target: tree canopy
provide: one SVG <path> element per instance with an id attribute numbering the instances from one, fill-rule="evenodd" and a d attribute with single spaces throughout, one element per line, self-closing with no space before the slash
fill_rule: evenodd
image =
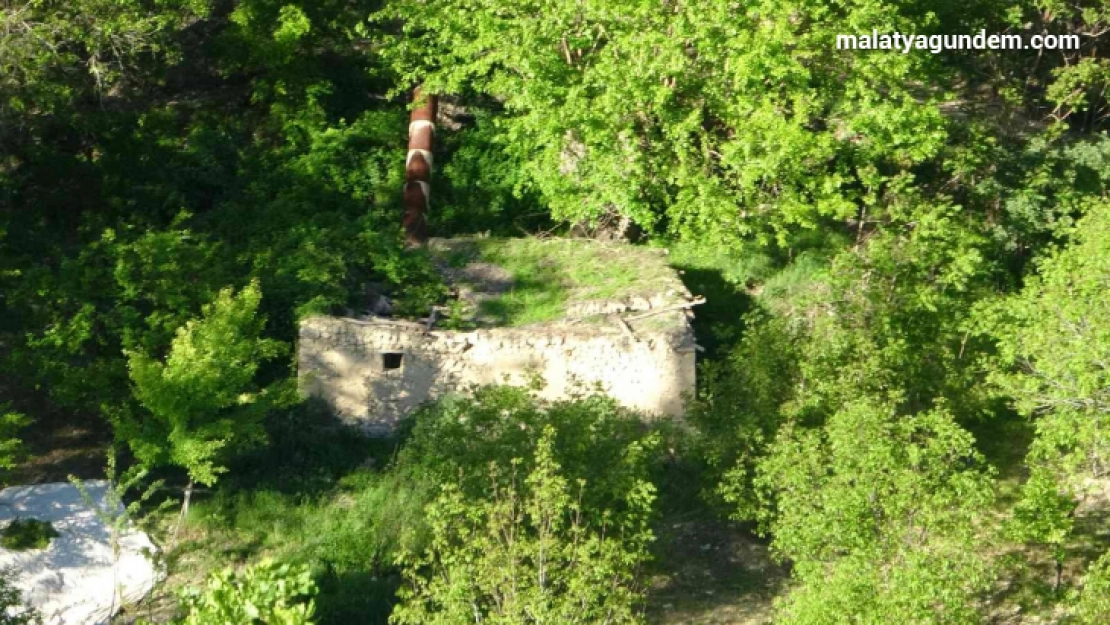
<path id="1" fill-rule="evenodd" d="M 285 563 L 216 574 L 184 605 L 193 616 L 241 614 L 255 598 L 292 622 L 343 622 L 393 620 L 638 621 L 664 612 L 644 575 L 688 523 L 713 523 L 749 538 L 760 533 L 792 577 L 774 604 L 780 622 L 987 622 L 1021 614 L 1098 623 L 1106 618 L 1110 349 L 1110 62 L 1110 10 L 1099 0 L 577 0 L 226 0 L 7 0 L 0 9 L 0 467 L 25 476 L 71 425 L 126 444 L 125 464 L 145 465 L 173 486 L 207 484 L 204 522 L 241 538 L 252 556 L 281 551 L 236 524 L 286 528 L 269 514 L 238 514 L 236 506 L 275 506 L 303 525 Z M 699 340 L 698 386 L 681 421 L 653 420 L 594 393 L 546 402 L 520 388 L 473 389 L 426 405 L 388 441 L 367 441 L 295 394 L 297 324 L 309 314 L 364 316 L 382 311 L 411 321 L 461 304 L 432 255 L 406 246 L 401 230 L 406 128 L 416 86 L 439 99 L 428 222 L 432 236 L 592 237 L 663 249 L 690 289 L 710 301 L 693 316 Z M 1078 48 L 1051 50 L 841 50 L 837 35 L 870 33 L 957 34 L 1075 35 Z M 516 272 L 538 282 L 551 279 L 551 261 L 538 252 Z M 342 591 L 377 603 L 373 618 L 334 598 Z"/>

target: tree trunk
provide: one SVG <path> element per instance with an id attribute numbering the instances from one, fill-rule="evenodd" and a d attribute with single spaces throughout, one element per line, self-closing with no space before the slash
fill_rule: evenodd
<path id="1" fill-rule="evenodd" d="M 181 510 L 171 538 L 171 547 L 176 545 L 178 534 L 183 524 L 187 517 L 190 505 L 192 492 L 195 486 L 195 481 L 191 478 L 185 489 Z"/>

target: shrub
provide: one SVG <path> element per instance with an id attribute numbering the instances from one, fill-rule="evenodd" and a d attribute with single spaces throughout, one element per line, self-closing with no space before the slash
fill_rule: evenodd
<path id="1" fill-rule="evenodd" d="M 660 460 L 658 435 L 649 432 L 638 415 L 605 396 L 579 396 L 566 401 L 548 402 L 536 399 L 525 389 L 503 386 L 477 388 L 472 396 L 447 398 L 420 411 L 415 418 L 410 441 L 398 456 L 398 469 L 413 472 L 434 481 L 456 481 L 465 496 L 480 496 L 489 492 L 488 469 L 491 465 L 508 466 L 515 459 L 521 459 L 521 471 L 527 474 L 533 470 L 533 451 L 548 426 L 553 429 L 552 453 L 570 481 L 587 480 L 591 486 L 583 495 L 586 508 L 621 510 L 623 496 L 638 482 L 647 480 Z"/>
<path id="2" fill-rule="evenodd" d="M 0 534 L 0 545 L 6 549 L 19 551 L 35 549 L 45 549 L 49 544 L 51 540 L 59 535 L 50 522 L 33 519 L 15 519 Z"/>
<path id="3" fill-rule="evenodd" d="M 1083 580 L 1082 589 L 1073 596 L 1072 614 L 1079 623 L 1094 625 L 1100 623 L 1110 622 L 1110 551 L 1090 566 Z"/>
<path id="4" fill-rule="evenodd" d="M 708 487 L 703 495 L 714 504 L 732 506 L 735 517 L 753 519 L 759 506 L 752 484 L 756 464 L 766 453 L 783 419 L 780 408 L 793 396 L 800 379 L 798 337 L 783 319 L 755 311 L 744 318 L 748 328 L 740 342 L 723 360 L 705 362 L 699 371 L 700 391 L 690 407 L 687 419 L 698 431 L 696 456 L 704 460 L 706 467 L 703 478 Z"/>
<path id="5" fill-rule="evenodd" d="M 284 625 L 312 625 L 315 608 L 314 597 L 317 591 L 308 568 L 277 564 L 271 560 L 264 560 L 237 573 L 231 568 L 210 574 L 202 589 L 188 589 L 180 596 L 187 615 L 177 622 L 181 625 L 210 625 L 217 623 Z"/>
<path id="6" fill-rule="evenodd" d="M 1110 279 L 1110 204 L 1099 203 L 1077 224 L 1071 243 L 1040 258 L 1037 275 L 1028 278 L 1021 292 L 985 306 L 984 323 L 998 340 L 998 359 L 990 376 L 1001 395 L 1011 400 L 1018 411 L 1034 420 L 1036 435 L 1025 458 L 1031 477 L 1022 487 L 1022 501 L 1016 506 L 1014 529 L 1019 539 L 1039 542 L 1053 549 L 1059 581 L 1067 541 L 1072 532 L 1074 510 L 1090 488 L 1091 479 L 1104 475 L 1110 462 L 1110 367 L 1106 364 L 1110 347 L 1110 310 L 1105 301 Z"/>
<path id="7" fill-rule="evenodd" d="M 22 441 L 15 435 L 22 429 L 31 424 L 31 419 L 24 414 L 10 410 L 8 404 L 0 403 L 0 476 L 5 476 L 25 456 L 25 450 Z"/>
<path id="8" fill-rule="evenodd" d="M 641 622 L 638 606 L 643 598 L 637 579 L 638 566 L 647 559 L 647 547 L 653 538 L 648 522 L 655 495 L 652 484 L 639 480 L 623 495 L 628 512 L 619 523 L 605 511 L 593 513 L 582 506 L 587 482 L 579 480 L 573 489 L 555 458 L 556 429 L 547 424 L 535 446 L 531 471 L 521 485 L 517 478 L 521 460 L 513 459 L 507 477 L 495 466 L 491 471 L 492 495 L 487 499 L 466 497 L 457 484 L 446 484 L 439 499 L 426 509 L 433 536 L 432 543 L 422 556 L 406 552 L 399 558 L 409 585 L 398 592 L 401 599 L 390 620 L 399 624 L 479 622 L 488 620 L 500 623 L 550 623 Z"/>
<path id="9" fill-rule="evenodd" d="M 976 622 L 977 599 L 989 588 L 993 574 L 989 556 L 983 555 L 981 526 L 993 496 L 989 471 L 982 469 L 983 459 L 974 449 L 972 436 L 956 424 L 944 405 L 915 415 L 900 415 L 889 405 L 863 398 L 831 416 L 825 425 L 811 428 L 791 421 L 781 430 L 768 456 L 761 464 L 756 484 L 769 504 L 764 516 L 765 528 L 773 534 L 772 548 L 779 556 L 792 560 L 797 586 L 779 605 L 785 623 L 823 623 L 842 622 L 848 613 L 858 622 Z"/>
<path id="10" fill-rule="evenodd" d="M 129 365 L 136 398 L 147 411 L 141 417 L 122 410 L 115 419 L 117 437 L 130 445 L 137 458 L 147 466 L 176 465 L 186 469 L 191 481 L 211 486 L 226 469 L 226 456 L 237 448 L 248 447 L 264 439 L 263 419 L 269 409 L 284 400 L 280 387 L 258 388 L 254 380 L 261 363 L 283 353 L 284 345 L 261 337 L 265 320 L 256 314 L 262 296 L 257 283 L 253 282 L 237 294 L 226 288 L 205 308 L 203 317 L 179 328 L 164 362 L 138 351 L 129 352 Z"/>

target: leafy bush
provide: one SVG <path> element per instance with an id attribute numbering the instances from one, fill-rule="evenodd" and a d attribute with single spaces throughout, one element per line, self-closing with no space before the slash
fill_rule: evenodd
<path id="1" fill-rule="evenodd" d="M 19 551 L 35 549 L 45 549 L 49 544 L 51 540 L 60 535 L 50 522 L 33 519 L 15 519 L 0 532 L 0 545 L 6 549 Z"/>
<path id="2" fill-rule="evenodd" d="M 1110 350 L 1110 309 L 1105 298 L 1110 286 L 1110 205 L 1102 201 L 1087 206 L 1087 214 L 1071 228 L 1062 229 L 1070 235 L 1067 244 L 1051 250 L 1034 263 L 1036 274 L 1029 276 L 1019 293 L 985 302 L 979 309 L 978 321 L 997 342 L 997 355 L 989 360 L 995 391 L 1032 422 L 1036 433 L 1024 460 L 1030 476 L 1021 486 L 1021 499 L 1016 503 L 1006 528 L 1016 541 L 1041 545 L 1050 551 L 1056 567 L 1053 589 L 1060 588 L 1069 541 L 1074 534 L 1076 509 L 1110 465 L 1110 391 L 1110 367 L 1106 358 Z"/>
<path id="3" fill-rule="evenodd" d="M 5 575 L 0 575 L 0 625 L 42 625 L 41 615 L 37 611 L 22 604 L 22 592 L 12 585 L 7 576 L 5 571 Z"/>
<path id="4" fill-rule="evenodd" d="M 314 622 L 316 586 L 308 569 L 285 564 L 279 565 L 271 560 L 264 560 L 239 572 L 229 569 L 210 574 L 202 589 L 192 588 L 182 593 L 181 604 L 187 615 L 177 622 L 181 625 L 212 625 L 216 623 L 243 625 L 310 625 Z"/>
<path id="5" fill-rule="evenodd" d="M 522 460 L 513 458 L 509 467 L 493 464 L 489 498 L 467 497 L 455 482 L 444 485 L 441 496 L 427 508 L 433 542 L 423 554 L 404 553 L 399 559 L 409 585 L 399 592 L 401 600 L 390 619 L 396 624 L 453 623 L 481 621 L 515 624 L 542 622 L 559 623 L 625 623 L 641 621 L 638 607 L 643 598 L 637 577 L 638 566 L 647 559 L 647 548 L 653 537 L 648 525 L 655 489 L 646 481 L 636 481 L 624 495 L 626 511 L 618 522 L 606 511 L 589 510 L 582 504 L 589 484 L 581 479 L 573 488 L 555 458 L 556 428 L 547 424 L 535 445 L 529 473 L 522 484 L 518 481 Z"/>
<path id="6" fill-rule="evenodd" d="M 977 618 L 976 601 L 989 586 L 993 576 L 989 561 L 980 551 L 982 538 L 978 528 L 992 500 L 992 486 L 970 434 L 958 427 L 944 408 L 909 416 L 899 415 L 892 407 L 864 398 L 835 413 L 824 426 L 809 427 L 789 422 L 779 434 L 768 457 L 761 464 L 756 482 L 765 500 L 763 527 L 773 535 L 772 546 L 777 555 L 791 559 L 798 584 L 780 605 L 782 616 L 791 623 L 840 623 L 848 613 L 862 622 L 974 622 Z"/>
<path id="7" fill-rule="evenodd" d="M 31 423 L 31 419 L 24 414 L 10 410 L 8 404 L 0 403 L 0 476 L 5 476 L 7 472 L 14 468 L 24 456 L 25 452 L 23 444 L 16 434 Z"/>
<path id="8" fill-rule="evenodd" d="M 397 469 L 426 477 L 434 482 L 458 482 L 464 496 L 480 497 L 489 492 L 487 468 L 492 465 L 507 466 L 515 459 L 521 459 L 521 472 L 532 472 L 533 450 L 548 426 L 554 428 L 552 453 L 571 481 L 586 480 L 591 486 L 584 494 L 584 504 L 587 510 L 620 509 L 625 495 L 634 484 L 647 480 L 661 459 L 658 435 L 649 432 L 636 413 L 601 395 L 580 396 L 566 401 L 548 402 L 534 398 L 527 389 L 504 386 L 476 388 L 471 396 L 448 397 L 419 411 L 413 421 L 411 437 L 397 459 Z"/>
<path id="9" fill-rule="evenodd" d="M 1110 308 L 1105 297 L 1110 287 L 1110 204 L 1099 203 L 1076 225 L 1070 244 L 1045 255 L 1020 293 L 984 307 L 983 322 L 998 340 L 998 356 L 991 378 L 1003 395 L 1011 399 L 1019 412 L 1035 420 L 1036 435 L 1026 461 L 1033 475 L 1024 488 L 1026 513 L 1018 520 L 1025 523 L 1024 535 L 1058 546 L 1067 534 L 1073 507 L 1091 486 L 1090 478 L 1104 475 L 1110 463 L 1110 367 L 1106 358 L 1110 350 Z M 1056 523 L 1046 523 L 1048 517 L 1055 517 Z M 1061 504 L 1061 499 L 1070 500 L 1072 505 Z"/>
<path id="10" fill-rule="evenodd" d="M 392 619 L 398 622 L 453 621 L 471 614 L 471 601 L 482 614 L 509 622 L 525 622 L 527 613 L 555 622 L 590 622 L 608 617 L 617 622 L 636 620 L 640 598 L 635 571 L 645 559 L 652 532 L 647 527 L 655 497 L 651 477 L 660 460 L 659 440 L 634 413 L 601 395 L 581 396 L 566 401 L 548 402 L 537 399 L 526 389 L 504 386 L 475 388 L 472 395 L 446 398 L 417 412 L 409 440 L 397 458 L 396 471 L 447 485 L 427 511 L 432 543 L 422 555 L 408 546 L 400 559 L 410 585 Z M 425 566 L 448 568 L 447 577 L 429 576 Z"/>
<path id="11" fill-rule="evenodd" d="M 1080 623 L 1084 625 L 1095 625 L 1110 622 L 1110 553 L 1106 553 L 1089 567 L 1082 581 L 1082 587 L 1078 592 L 1073 593 L 1072 616 Z"/>
<path id="12" fill-rule="evenodd" d="M 239 545 L 247 554 L 262 553 L 311 567 L 320 586 L 317 615 L 322 622 L 374 621 L 392 606 L 398 553 L 422 553 L 431 539 L 425 508 L 437 495 L 436 484 L 451 483 L 468 502 L 477 505 L 492 498 L 489 476 L 490 465 L 508 467 L 519 457 L 518 471 L 532 471 L 537 443 L 547 425 L 562 429 L 553 435 L 553 452 L 585 515 L 615 529 L 642 516 L 640 508 L 627 501 L 630 489 L 649 482 L 659 458 L 657 439 L 635 415 L 603 397 L 585 397 L 575 401 L 549 403 L 537 400 L 525 389 L 506 387 L 477 388 L 473 396 L 448 398 L 422 409 L 396 441 L 368 440 L 336 426 L 308 408 L 278 413 L 269 422 L 271 445 L 236 459 L 235 472 L 211 498 L 199 502 L 189 524 L 203 529 L 206 539 L 226 550 L 228 543 Z M 399 441 L 402 445 L 392 464 L 388 460 Z M 580 478 L 589 484 L 583 491 L 574 486 Z M 520 498 L 527 496 L 527 484 L 521 484 Z M 207 542 L 195 546 L 204 551 Z"/>

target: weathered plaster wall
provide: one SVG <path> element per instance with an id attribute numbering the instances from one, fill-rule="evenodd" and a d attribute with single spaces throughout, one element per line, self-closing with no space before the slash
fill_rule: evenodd
<path id="1" fill-rule="evenodd" d="M 540 395 L 550 399 L 564 398 L 576 388 L 592 388 L 596 385 L 624 405 L 652 414 L 682 414 L 684 394 L 693 393 L 695 381 L 694 339 L 684 311 L 672 311 L 630 324 L 634 337 L 614 325 L 550 326 L 534 328 L 498 328 L 469 332 L 427 331 L 408 325 L 395 325 L 335 317 L 313 317 L 301 322 L 298 360 L 302 392 L 323 399 L 346 421 L 376 432 L 386 432 L 422 402 L 476 384 L 506 383 L 525 386 L 536 373 L 547 383 Z M 382 354 L 401 354 L 400 368 L 390 369 L 397 356 L 386 358 Z"/>

